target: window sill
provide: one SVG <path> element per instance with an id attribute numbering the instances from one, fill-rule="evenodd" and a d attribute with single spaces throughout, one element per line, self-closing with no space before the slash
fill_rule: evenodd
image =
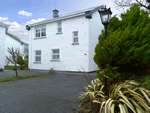
<path id="1" fill-rule="evenodd" d="M 34 38 L 34 40 L 38 39 L 42 39 L 47 37 L 39 37 L 37 38 L 38 37 Z"/>
<path id="2" fill-rule="evenodd" d="M 60 62 L 60 60 L 51 60 L 49 61 L 56 62 Z"/>
<path id="3" fill-rule="evenodd" d="M 62 34 L 62 32 L 57 32 L 59 33 L 55 33 L 57 34 L 55 35 Z"/>
<path id="4" fill-rule="evenodd" d="M 70 45 L 79 45 L 79 43 L 73 43 Z"/>
<path id="5" fill-rule="evenodd" d="M 35 64 L 43 64 L 40 62 L 32 62 Z"/>

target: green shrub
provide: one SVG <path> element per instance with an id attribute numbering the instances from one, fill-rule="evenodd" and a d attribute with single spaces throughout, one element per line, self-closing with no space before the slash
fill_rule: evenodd
<path id="1" fill-rule="evenodd" d="M 103 29 L 98 39 L 99 41 L 95 48 L 94 62 L 97 64 L 100 70 L 104 70 L 104 73 L 98 73 L 101 71 L 97 71 L 97 76 L 104 84 L 104 76 L 105 74 L 108 78 L 108 87 L 113 84 L 117 83 L 118 81 L 122 81 L 122 82 L 132 77 L 132 78 L 145 75 L 149 73 L 150 69 L 150 30 L 149 32 L 150 24 L 150 19 L 144 10 L 140 10 L 140 8 L 138 4 L 133 4 L 129 11 L 128 9 L 126 14 L 121 14 L 121 16 L 122 20 L 119 20 L 116 16 L 116 15 L 110 19 L 110 23 L 107 27 L 107 35 L 108 33 L 106 40 L 105 39 L 105 34 Z M 106 70 L 104 66 L 105 60 L 106 60 L 107 65 L 106 66 Z"/>
<path id="2" fill-rule="evenodd" d="M 18 68 L 21 70 L 24 70 L 24 66 L 22 66 Z"/>
<path id="3" fill-rule="evenodd" d="M 16 68 L 13 68 L 13 70 L 16 70 Z"/>
<path id="4" fill-rule="evenodd" d="M 23 56 L 18 56 L 17 64 L 18 63 L 21 67 L 24 63 L 24 61 L 22 57 Z"/>

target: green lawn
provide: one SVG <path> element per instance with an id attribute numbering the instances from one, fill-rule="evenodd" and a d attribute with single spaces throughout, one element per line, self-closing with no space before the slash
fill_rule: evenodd
<path id="1" fill-rule="evenodd" d="M 13 70 L 14 67 L 15 69 L 15 66 L 4 66 L 4 69 L 9 70 Z M 17 70 L 20 70 L 20 66 L 17 66 Z"/>
<path id="2" fill-rule="evenodd" d="M 3 82 L 10 81 L 23 79 L 35 77 L 40 76 L 49 75 L 51 74 L 45 73 L 41 74 L 29 75 L 21 76 L 17 75 L 20 77 L 13 76 L 15 77 L 2 78 L 1 77 L 0 82 Z"/>

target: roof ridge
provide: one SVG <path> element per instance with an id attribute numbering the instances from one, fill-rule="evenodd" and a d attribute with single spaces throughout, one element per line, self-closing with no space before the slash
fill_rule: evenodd
<path id="1" fill-rule="evenodd" d="M 73 13 L 82 12 L 83 11 L 84 13 L 85 10 L 89 10 L 100 6 L 96 6 L 94 7 L 88 8 L 76 11 L 68 13 L 66 13 L 58 16 L 70 15 L 69 14 Z"/>
<path id="2" fill-rule="evenodd" d="M 13 34 L 6 32 L 15 38 L 21 41 L 19 37 Z"/>

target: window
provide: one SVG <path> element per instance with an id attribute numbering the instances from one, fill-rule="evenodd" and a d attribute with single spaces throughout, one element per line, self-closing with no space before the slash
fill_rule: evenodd
<path id="1" fill-rule="evenodd" d="M 41 37 L 46 36 L 46 27 L 40 27 L 36 28 L 36 37 Z"/>
<path id="2" fill-rule="evenodd" d="M 40 62 L 41 60 L 41 50 L 36 50 L 35 53 L 35 60 L 36 62 Z"/>
<path id="3" fill-rule="evenodd" d="M 59 58 L 59 49 L 53 49 L 52 52 L 52 59 L 54 60 L 58 60 Z"/>
<path id="4" fill-rule="evenodd" d="M 28 50 L 28 45 L 25 44 L 24 47 L 24 52 L 27 52 Z"/>
<path id="5" fill-rule="evenodd" d="M 61 22 L 58 22 L 58 32 L 62 32 L 62 26 Z"/>
<path id="6" fill-rule="evenodd" d="M 78 31 L 74 31 L 76 32 L 73 32 L 73 41 L 74 43 L 78 43 Z"/>

